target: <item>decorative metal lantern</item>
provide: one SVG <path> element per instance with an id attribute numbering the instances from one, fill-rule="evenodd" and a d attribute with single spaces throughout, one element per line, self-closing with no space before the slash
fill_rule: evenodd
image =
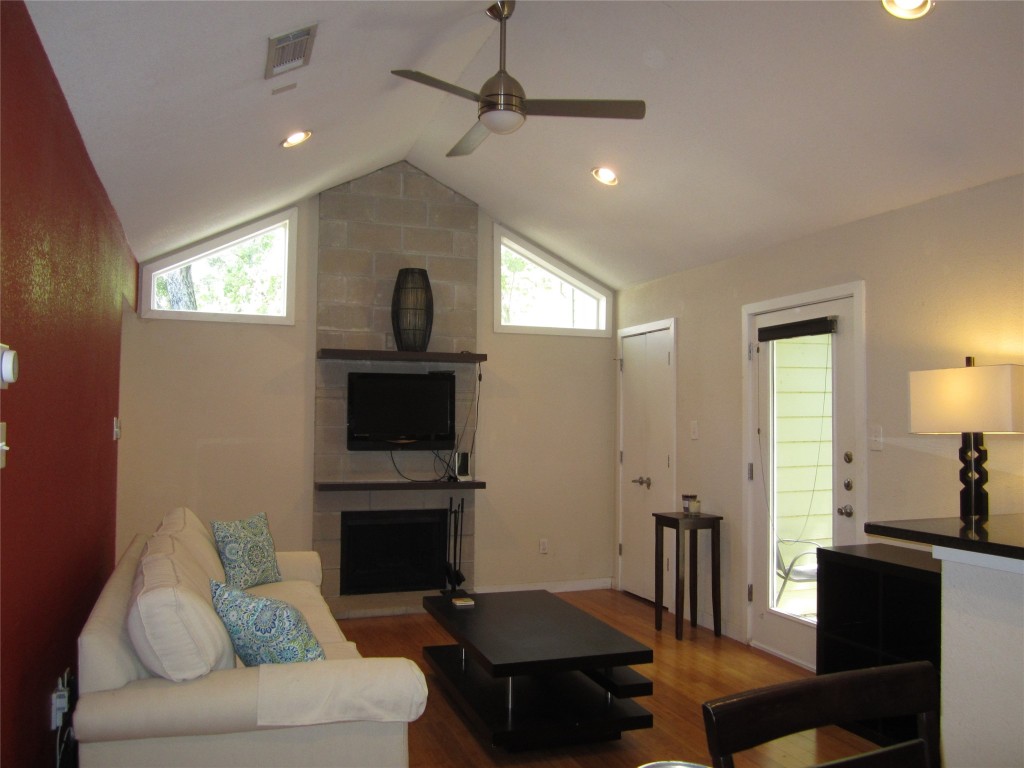
<path id="1" fill-rule="evenodd" d="M 397 349 L 401 351 L 426 351 L 432 330 L 433 312 L 433 298 L 427 270 L 418 268 L 402 268 L 398 273 L 393 294 L 391 314 L 393 330 Z"/>

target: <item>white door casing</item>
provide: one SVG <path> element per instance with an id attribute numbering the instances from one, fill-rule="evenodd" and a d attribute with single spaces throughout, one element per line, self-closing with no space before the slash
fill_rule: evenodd
<path id="1" fill-rule="evenodd" d="M 670 320 L 619 330 L 620 372 L 619 408 L 620 429 L 619 498 L 619 588 L 650 600 L 654 599 L 654 512 L 675 510 L 675 436 L 676 390 L 674 321 Z M 666 546 L 669 562 L 658 567 L 674 567 L 674 548 Z M 666 589 L 665 605 L 673 605 L 674 585 Z"/>

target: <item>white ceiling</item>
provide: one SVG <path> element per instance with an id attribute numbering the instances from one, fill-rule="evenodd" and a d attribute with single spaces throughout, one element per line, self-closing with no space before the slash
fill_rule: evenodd
<path id="1" fill-rule="evenodd" d="M 28 2 L 28 6 L 95 165 L 140 262 L 148 260 L 404 158 L 483 207 L 493 217 L 616 289 L 777 243 L 1024 171 L 1024 1 L 946 0 L 920 22 L 903 22 L 888 16 L 876 0 L 519 2 L 508 25 L 508 68 L 532 98 L 645 99 L 648 116 L 642 121 L 532 117 L 516 134 L 489 137 L 471 157 L 445 158 L 445 153 L 475 121 L 474 103 L 392 76 L 391 68 L 417 69 L 474 91 L 498 68 L 498 25 L 485 15 L 486 1 L 89 2 Z M 310 66 L 264 81 L 267 38 L 316 22 L 320 25 Z M 617 188 L 601 187 L 587 173 L 598 164 L 612 165 L 622 177 Z M 308 144 L 285 152 L 278 143 L 297 128 L 315 131 Z"/>

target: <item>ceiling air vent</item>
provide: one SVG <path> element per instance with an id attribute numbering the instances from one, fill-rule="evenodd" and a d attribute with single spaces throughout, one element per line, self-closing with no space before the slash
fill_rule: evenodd
<path id="1" fill-rule="evenodd" d="M 268 39 L 268 53 L 265 74 L 265 80 L 306 65 L 310 62 L 317 25 L 313 25 L 284 35 Z"/>

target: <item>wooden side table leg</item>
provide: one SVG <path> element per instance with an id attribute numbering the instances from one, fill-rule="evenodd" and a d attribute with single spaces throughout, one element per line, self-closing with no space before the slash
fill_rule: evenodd
<path id="1" fill-rule="evenodd" d="M 691 627 L 697 627 L 698 607 L 698 529 L 691 529 L 689 532 L 689 571 L 690 585 L 689 589 L 690 609 L 690 619 Z"/>
<path id="2" fill-rule="evenodd" d="M 664 527 L 660 519 L 655 519 L 655 561 L 654 565 L 655 571 L 655 629 L 661 631 L 662 625 L 664 581 L 664 572 L 661 566 L 664 556 L 664 550 L 663 537 Z"/>
<path id="3" fill-rule="evenodd" d="M 676 559 L 675 566 L 676 576 L 675 605 L 675 621 L 676 639 L 681 641 L 682 637 L 683 613 L 683 596 L 685 585 L 684 569 L 682 565 L 683 549 L 683 539 L 685 535 L 685 531 L 681 525 L 676 530 Z"/>
<path id="4" fill-rule="evenodd" d="M 721 589 L 720 566 L 720 521 L 716 520 L 711 530 L 712 538 L 712 592 L 714 631 L 715 636 L 721 636 Z"/>

